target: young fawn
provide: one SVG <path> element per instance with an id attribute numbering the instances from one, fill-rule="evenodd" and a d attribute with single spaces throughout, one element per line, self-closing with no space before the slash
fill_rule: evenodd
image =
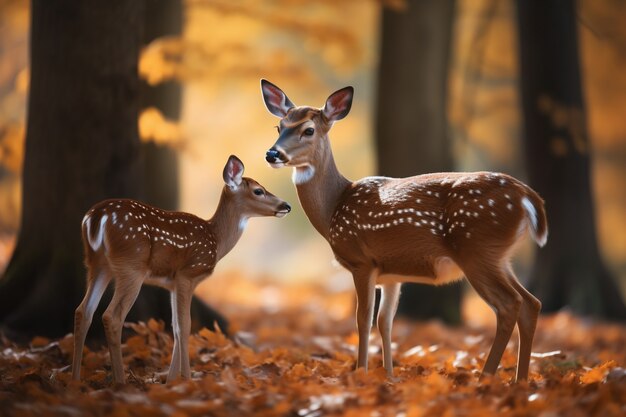
<path id="1" fill-rule="evenodd" d="M 333 123 L 346 117 L 351 107 L 354 89 L 348 86 L 332 94 L 321 109 L 294 105 L 280 88 L 263 79 L 261 85 L 265 105 L 272 114 L 280 118 L 278 139 L 267 152 L 266 159 L 274 168 L 294 167 L 293 178 L 302 207 L 314 227 L 329 243 L 338 262 L 352 273 L 357 295 L 357 323 L 359 338 L 357 366 L 367 369 L 368 339 L 372 324 L 376 286 L 381 287 L 382 297 L 377 322 L 383 344 L 383 364 L 388 374 L 392 376 L 391 331 L 402 282 L 413 282 L 441 285 L 466 277 L 475 290 L 494 309 L 497 319 L 496 335 L 482 373 L 494 374 L 516 323 L 519 330 L 517 380 L 527 379 L 533 337 L 541 303 L 519 283 L 512 270 L 509 261 L 514 245 L 528 230 L 538 245 L 543 246 L 547 239 L 547 223 L 543 202 L 536 192 L 516 179 L 504 174 L 486 172 L 464 173 L 437 173 L 404 178 L 368 177 L 353 182 L 345 178 L 335 165 L 328 135 Z"/>
<path id="2" fill-rule="evenodd" d="M 197 284 L 212 273 L 218 261 L 233 248 L 241 236 L 249 217 L 270 216 L 282 217 L 291 211 L 290 205 L 271 194 L 252 178 L 243 178 L 244 165 L 237 157 L 231 156 L 225 166 L 223 176 L 225 183 L 217 209 L 211 220 L 204 220 L 188 213 L 164 211 L 133 200 L 108 200 L 98 203 L 87 212 L 82 223 L 82 234 L 85 251 L 85 263 L 88 269 L 86 294 L 75 313 L 73 372 L 73 379 L 79 380 L 84 341 L 95 310 L 109 282 L 114 280 L 114 295 L 102 318 L 110 353 L 114 380 L 118 383 L 124 382 L 121 346 L 122 325 L 143 284 L 160 286 L 170 291 L 174 345 L 167 381 L 171 381 L 181 375 L 188 380 L 190 376 L 188 342 L 190 331 L 190 305 L 194 289 Z"/>

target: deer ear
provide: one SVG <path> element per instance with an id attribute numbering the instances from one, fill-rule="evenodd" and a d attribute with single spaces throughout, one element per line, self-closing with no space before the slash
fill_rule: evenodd
<path id="1" fill-rule="evenodd" d="M 240 185 L 241 185 L 244 168 L 243 162 L 237 157 L 231 154 L 224 168 L 223 173 L 223 177 L 225 184 L 229 186 L 232 189 L 236 189 Z"/>
<path id="2" fill-rule="evenodd" d="M 261 88 L 264 102 L 269 112 L 278 117 L 282 118 L 287 114 L 288 110 L 295 106 L 280 88 L 265 79 L 261 79 Z"/>
<path id="3" fill-rule="evenodd" d="M 349 86 L 335 92 L 329 96 L 322 111 L 325 117 L 330 121 L 335 121 L 340 120 L 347 116 L 350 110 L 354 93 L 353 87 Z"/>

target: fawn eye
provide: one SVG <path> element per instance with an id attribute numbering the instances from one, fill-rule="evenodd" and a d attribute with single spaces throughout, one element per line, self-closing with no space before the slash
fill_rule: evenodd
<path id="1" fill-rule="evenodd" d="M 253 192 L 255 195 L 260 196 L 264 194 L 264 191 L 262 189 L 258 188 L 259 189 L 255 189 Z"/>
<path id="2" fill-rule="evenodd" d="M 308 128 L 306 129 L 305 129 L 303 133 L 304 133 L 305 136 L 312 136 L 314 133 L 314 129 L 312 128 Z"/>
<path id="3" fill-rule="evenodd" d="M 280 134 L 280 127 L 278 126 L 274 126 L 279 134 Z"/>

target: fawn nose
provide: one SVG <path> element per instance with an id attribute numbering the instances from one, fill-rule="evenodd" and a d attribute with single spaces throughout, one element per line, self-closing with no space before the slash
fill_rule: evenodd
<path id="1" fill-rule="evenodd" d="M 279 151 L 274 148 L 270 148 L 266 153 L 266 161 L 270 163 L 273 163 L 280 159 L 280 155 Z"/>
<path id="2" fill-rule="evenodd" d="M 291 207 L 287 202 L 283 202 L 279 207 L 279 208 L 282 212 L 283 210 L 287 212 L 288 213 L 291 211 Z"/>

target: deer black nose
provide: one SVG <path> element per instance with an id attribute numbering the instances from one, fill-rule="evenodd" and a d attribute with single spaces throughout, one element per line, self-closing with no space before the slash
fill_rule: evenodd
<path id="1" fill-rule="evenodd" d="M 267 162 L 272 163 L 276 162 L 277 159 L 279 159 L 280 155 L 279 151 L 273 148 L 270 148 L 266 153 L 266 158 L 265 158 Z"/>
<path id="2" fill-rule="evenodd" d="M 282 211 L 282 210 L 286 210 L 288 214 L 291 210 L 291 206 L 288 203 L 284 202 L 280 205 L 279 209 Z"/>

